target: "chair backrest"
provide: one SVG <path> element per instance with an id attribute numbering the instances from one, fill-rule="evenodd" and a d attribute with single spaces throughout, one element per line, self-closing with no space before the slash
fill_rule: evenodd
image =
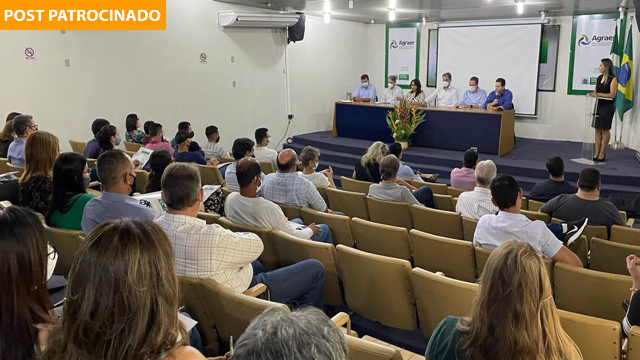
<path id="1" fill-rule="evenodd" d="M 394 226 L 403 227 L 409 230 L 413 228 L 413 220 L 411 214 L 411 207 L 408 203 L 387 201 L 380 200 L 367 196 L 367 203 L 369 211 L 369 216 L 371 221 Z"/>
<path id="2" fill-rule="evenodd" d="M 451 211 L 451 212 L 455 211 L 455 207 L 453 201 L 453 199 L 451 195 L 445 195 L 435 194 L 433 195 L 436 208 L 437 209 L 445 211 Z"/>
<path id="3" fill-rule="evenodd" d="M 441 276 L 417 267 L 412 270 L 412 280 L 421 329 L 425 337 L 430 337 L 435 328 L 446 316 L 450 315 L 460 317 L 469 315 L 474 301 L 479 296 L 480 288 L 478 284 L 458 280 L 443 276 Z"/>
<path id="4" fill-rule="evenodd" d="M 201 179 L 201 183 L 204 187 L 204 185 L 223 185 L 224 180 L 218 168 L 214 166 L 194 164 L 198 169 L 200 173 Z"/>
<path id="5" fill-rule="evenodd" d="M 427 187 L 431 188 L 433 194 L 436 195 L 436 194 L 443 195 L 448 195 L 447 189 L 447 185 L 445 184 L 426 182 L 418 180 L 413 180 L 412 183 L 414 187 L 418 188 L 418 189 L 426 186 Z"/>
<path id="6" fill-rule="evenodd" d="M 466 217 L 463 216 L 462 218 L 463 234 L 464 240 L 472 242 L 478 222 L 478 221 L 479 220 Z"/>
<path id="7" fill-rule="evenodd" d="M 84 154 L 84 151 L 86 147 L 86 142 L 82 141 L 69 140 L 69 141 L 72 151 L 80 154 Z"/>
<path id="8" fill-rule="evenodd" d="M 628 218 L 627 213 L 626 211 L 619 210 L 620 215 L 622 218 L 623 222 L 627 223 Z"/>
<path id="9" fill-rule="evenodd" d="M 124 146 L 127 151 L 131 151 L 136 152 L 144 145 L 137 143 L 124 141 Z"/>
<path id="10" fill-rule="evenodd" d="M 607 240 L 603 240 L 598 238 L 592 238 L 590 250 L 590 268 L 593 270 L 623 275 L 628 275 L 629 273 L 626 266 L 626 257 L 632 254 L 640 256 L 640 245 L 636 246 L 618 243 Z"/>
<path id="11" fill-rule="evenodd" d="M 95 159 L 87 158 L 87 165 L 91 170 L 91 168 L 95 168 L 97 165 L 97 159 Z"/>
<path id="12" fill-rule="evenodd" d="M 136 175 L 135 183 L 136 185 L 136 192 L 138 192 L 142 194 L 146 193 L 147 183 L 148 185 L 149 179 L 149 173 L 145 170 L 134 170 Z"/>
<path id="13" fill-rule="evenodd" d="M 410 246 L 409 235 L 407 229 L 403 227 L 399 227 L 377 223 L 353 217 L 352 222 L 353 233 L 357 248 L 360 250 L 375 254 L 397 258 L 411 261 L 412 255 L 412 251 Z"/>
<path id="14" fill-rule="evenodd" d="M 640 360 L 640 326 L 633 326 L 630 331 L 628 335 L 627 351 L 627 355 L 626 360 Z"/>
<path id="15" fill-rule="evenodd" d="M 413 295 L 413 287 L 411 283 L 411 264 L 407 261 L 368 253 L 341 245 L 337 245 L 339 263 L 342 270 L 346 302 L 350 309 L 364 317 L 381 323 L 387 326 L 408 330 L 414 330 L 417 326 L 416 312 Z"/>
<path id="16" fill-rule="evenodd" d="M 44 234 L 47 241 L 51 243 L 58 253 L 58 258 L 54 274 L 67 277 L 76 252 L 77 252 L 81 245 L 82 241 L 81 236 L 83 235 L 81 231 L 70 230 L 50 227 L 45 224 L 44 227 L 45 231 Z"/>
<path id="17" fill-rule="evenodd" d="M 629 290 L 632 284 L 630 276 L 606 273 L 577 267 L 561 263 L 555 263 L 554 276 L 555 301 L 558 308 L 569 311 L 619 322 L 623 318 L 625 313 L 622 307 L 622 301 L 629 298 Z"/>
<path id="18" fill-rule="evenodd" d="M 550 223 L 551 219 L 551 216 L 545 213 L 538 212 L 534 211 L 525 210 L 521 210 L 521 214 L 524 215 L 529 219 L 533 221 L 538 220 L 540 220 L 546 223 Z"/>
<path id="19" fill-rule="evenodd" d="M 331 204 L 330 206 L 329 200 L 326 189 L 328 188 L 316 186 L 317 189 L 319 193 L 322 197 L 325 202 L 330 209 L 331 209 Z"/>
<path id="20" fill-rule="evenodd" d="M 581 352 L 584 360 L 617 360 L 621 359 L 621 329 L 620 322 L 612 321 L 575 313 L 567 311 L 559 310 L 560 321 L 563 329 L 577 345 Z"/>
<path id="21" fill-rule="evenodd" d="M 272 233 L 273 242 L 277 249 L 281 266 L 286 266 L 294 264 L 307 259 L 315 259 L 321 262 L 324 266 L 325 271 L 324 292 L 324 301 L 326 305 L 339 306 L 343 304 L 343 296 L 340 284 L 340 274 L 337 262 L 338 261 L 335 247 L 331 244 L 323 243 L 307 240 L 300 239 L 278 230 Z"/>
<path id="22" fill-rule="evenodd" d="M 234 232 L 249 232 L 254 233 L 262 239 L 264 250 L 258 259 L 267 270 L 271 270 L 280 268 L 276 248 L 272 240 L 272 230 L 253 226 L 236 223 L 225 217 L 221 217 L 217 222 L 223 227 Z"/>
<path id="23" fill-rule="evenodd" d="M 591 239 L 595 237 L 598 238 L 608 240 L 609 238 L 607 227 L 605 226 L 587 225 L 584 230 L 582 234 L 582 235 L 586 236 L 590 243 Z"/>
<path id="24" fill-rule="evenodd" d="M 9 170 L 8 172 L 16 172 L 15 176 L 20 177 L 24 171 L 24 167 L 19 166 L 11 164 L 8 161 L 6 165 Z"/>
<path id="25" fill-rule="evenodd" d="M 369 213 L 367 203 L 367 195 L 360 193 L 328 188 L 327 193 L 332 210 L 341 212 L 350 217 L 356 217 L 369 220 Z"/>
<path id="26" fill-rule="evenodd" d="M 521 210 L 529 210 L 529 200 L 528 198 L 523 196 L 522 198 L 521 205 Z"/>
<path id="27" fill-rule="evenodd" d="M 351 218 L 344 215 L 331 214 L 317 211 L 309 208 L 301 208 L 300 213 L 305 224 L 309 224 L 313 223 L 318 224 L 325 224 L 330 228 L 334 245 L 341 244 L 351 247 L 354 247 L 354 235 L 353 235 Z"/>
<path id="28" fill-rule="evenodd" d="M 472 243 L 467 241 L 452 239 L 426 233 L 416 230 L 411 230 L 410 235 L 411 248 L 413 248 L 414 266 L 433 272 L 442 271 L 447 277 L 469 282 L 475 282 L 477 277 L 476 270 L 476 263 L 474 247 Z"/>
<path id="29" fill-rule="evenodd" d="M 462 224 L 462 216 L 458 213 L 428 208 L 423 206 L 413 205 L 411 209 L 412 216 L 415 229 L 432 234 L 460 240 L 464 239 L 464 234 Z"/>
<path id="30" fill-rule="evenodd" d="M 640 229 L 631 228 L 631 227 L 616 225 L 611 226 L 611 233 L 610 240 L 614 242 L 632 245 L 640 246 Z"/>
<path id="31" fill-rule="evenodd" d="M 341 185 L 342 189 L 346 191 L 357 192 L 362 193 L 368 195 L 370 185 L 374 183 L 371 182 L 361 181 L 346 177 L 342 176 L 340 177 Z"/>
<path id="32" fill-rule="evenodd" d="M 260 162 L 260 166 L 263 173 L 266 175 L 277 172 L 272 162 Z"/>
<path id="33" fill-rule="evenodd" d="M 470 191 L 468 190 L 461 189 L 449 186 L 448 188 L 447 186 L 447 194 L 452 196 L 453 197 L 458 197 L 464 192 Z"/>
<path id="34" fill-rule="evenodd" d="M 124 150 L 124 151 L 129 157 L 133 157 L 135 155 L 136 151 L 134 151 Z"/>
<path id="35" fill-rule="evenodd" d="M 10 171 L 10 168 L 7 166 L 8 160 L 7 158 L 0 158 L 0 174 L 2 174 L 6 173 Z"/>
<path id="36" fill-rule="evenodd" d="M 295 218 L 301 219 L 301 207 L 294 205 L 290 205 L 286 204 L 276 203 L 282 210 L 285 216 L 290 220 L 297 219 Z"/>
<path id="37" fill-rule="evenodd" d="M 220 156 L 219 160 L 221 164 L 224 163 L 235 162 L 235 159 L 232 157 L 223 157 L 225 156 L 221 157 Z"/>
<path id="38" fill-rule="evenodd" d="M 203 338 L 206 347 L 214 346 L 220 341 L 214 327 L 214 322 L 208 310 L 210 310 L 203 300 L 201 299 L 197 289 L 201 284 L 201 280 L 196 278 L 188 277 L 178 277 L 180 289 L 180 305 L 185 306 L 184 312 L 185 311 L 198 321 L 197 328 Z"/>
<path id="39" fill-rule="evenodd" d="M 476 269 L 478 278 L 480 277 L 491 252 L 491 250 L 486 249 L 480 246 L 476 246 L 475 249 Z M 553 285 L 554 277 L 553 279 L 554 269 L 554 263 L 551 259 L 543 258 L 543 262 L 548 273 L 551 282 Z"/>
<path id="40" fill-rule="evenodd" d="M 373 342 L 358 338 L 354 336 L 345 336 L 346 342 L 349 349 L 349 360 L 403 360 L 403 358 L 400 351 L 396 349 L 378 344 Z"/>
<path id="41" fill-rule="evenodd" d="M 529 199 L 528 204 L 529 202 L 528 210 L 531 211 L 535 212 L 539 212 L 540 208 L 545 204 L 542 202 L 541 202 L 531 199 Z"/>
<path id="42" fill-rule="evenodd" d="M 213 213 L 199 212 L 197 216 L 200 219 L 205 220 L 207 224 L 212 224 L 219 223 L 219 219 L 222 217 L 219 214 L 215 213 Z"/>
<path id="43" fill-rule="evenodd" d="M 233 191 L 228 188 L 224 186 L 222 188 L 224 198 L 226 199 L 228 195 L 232 193 Z"/>

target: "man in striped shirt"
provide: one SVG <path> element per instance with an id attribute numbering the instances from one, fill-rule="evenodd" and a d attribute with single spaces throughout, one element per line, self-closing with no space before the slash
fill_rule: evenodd
<path id="1" fill-rule="evenodd" d="M 465 192 L 460 195 L 456 207 L 456 211 L 469 218 L 478 219 L 484 215 L 489 214 L 494 214 L 499 210 L 492 202 L 492 197 L 490 189 L 490 185 L 492 181 L 496 176 L 497 170 L 495 163 L 489 160 L 479 162 L 476 166 L 475 173 L 476 186 L 473 191 Z"/>

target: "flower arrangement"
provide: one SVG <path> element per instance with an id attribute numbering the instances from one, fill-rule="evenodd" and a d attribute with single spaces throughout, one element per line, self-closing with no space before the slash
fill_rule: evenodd
<path id="1" fill-rule="evenodd" d="M 423 110 L 418 111 L 416 107 L 411 104 L 408 100 L 402 98 L 393 110 L 389 111 L 386 120 L 394 139 L 399 142 L 408 142 L 412 134 L 415 133 L 415 129 L 423 122 L 425 121 L 425 114 Z"/>

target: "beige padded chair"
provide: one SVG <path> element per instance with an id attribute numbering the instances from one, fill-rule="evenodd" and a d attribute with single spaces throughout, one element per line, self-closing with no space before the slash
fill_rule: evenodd
<path id="1" fill-rule="evenodd" d="M 414 291 L 421 329 L 425 337 L 429 338 L 437 325 L 445 318 L 449 315 L 460 317 L 469 315 L 473 303 L 480 293 L 480 288 L 478 284 L 458 280 L 443 276 L 440 276 L 420 268 L 414 268 L 412 271 L 412 280 L 414 287 Z"/>
<path id="2" fill-rule="evenodd" d="M 417 326 L 416 312 L 413 295 L 413 287 L 411 283 L 411 264 L 407 261 L 368 253 L 338 244 L 337 249 L 340 266 L 342 270 L 346 302 L 350 309 L 364 317 L 387 326 L 408 330 L 414 330 Z"/>
<path id="3" fill-rule="evenodd" d="M 478 278 L 481 276 L 482 272 L 491 252 L 491 250 L 486 249 L 480 246 L 475 246 L 476 269 Z M 553 285 L 554 277 L 553 278 L 554 265 L 555 263 L 550 259 L 543 257 L 543 261 L 548 273 L 551 282 Z"/>
<path id="4" fill-rule="evenodd" d="M 127 151 L 131 151 L 136 152 L 142 147 L 144 146 L 144 145 L 137 143 L 124 141 L 124 146 Z"/>
<path id="5" fill-rule="evenodd" d="M 224 163 L 235 162 L 235 159 L 232 157 L 220 157 L 219 160 L 222 165 Z"/>
<path id="6" fill-rule="evenodd" d="M 10 168 L 7 166 L 8 160 L 7 158 L 0 158 L 0 175 L 6 173 L 10 171 Z"/>
<path id="7" fill-rule="evenodd" d="M 340 178 L 341 184 L 341 188 L 346 191 L 357 192 L 362 193 L 368 195 L 369 190 L 369 186 L 373 184 L 373 183 L 365 181 L 361 181 L 346 177 L 342 176 Z"/>
<path id="8" fill-rule="evenodd" d="M 276 171 L 275 166 L 270 162 L 260 162 L 260 166 L 263 173 L 266 175 L 277 172 Z"/>
<path id="9" fill-rule="evenodd" d="M 570 312 L 568 311 L 559 310 L 559 314 L 562 327 L 565 331 L 577 345 L 581 352 L 584 360 L 617 360 L 621 359 L 621 326 L 619 321 L 612 321 Z"/>
<path id="10" fill-rule="evenodd" d="M 197 216 L 200 219 L 205 220 L 207 224 L 214 224 L 219 223 L 219 219 L 222 217 L 219 214 L 215 213 L 213 213 L 199 212 Z"/>
<path id="11" fill-rule="evenodd" d="M 418 189 L 426 186 L 427 187 L 431 188 L 432 191 L 435 196 L 437 194 L 442 195 L 449 195 L 447 191 L 447 185 L 445 184 L 426 182 L 418 180 L 412 180 L 412 185 Z"/>
<path id="12" fill-rule="evenodd" d="M 407 229 L 403 227 L 399 227 L 377 223 L 353 217 L 352 222 L 353 233 L 357 247 L 360 250 L 375 254 L 411 261 L 412 255 L 412 251 L 410 246 L 409 235 Z"/>
<path id="13" fill-rule="evenodd" d="M 529 210 L 529 199 L 527 197 L 523 197 L 521 203 L 521 210 Z"/>
<path id="14" fill-rule="evenodd" d="M 47 241 L 52 244 L 58 254 L 58 258 L 54 273 L 55 275 L 68 276 L 75 254 L 81 246 L 83 233 L 81 231 L 77 231 L 50 227 L 44 224 L 45 233 L 44 234 Z"/>
<path id="15" fill-rule="evenodd" d="M 301 219 L 301 207 L 294 205 L 290 205 L 286 204 L 276 203 L 282 210 L 285 216 L 290 220 L 297 219 Z"/>
<path id="16" fill-rule="evenodd" d="M 178 277 L 180 289 L 180 305 L 185 307 L 183 310 L 199 322 L 196 326 L 202 337 L 206 349 L 208 353 L 218 353 L 219 347 L 219 338 L 214 327 L 214 322 L 208 310 L 209 307 L 205 305 L 197 291 L 202 280 L 190 277 Z"/>
<path id="17" fill-rule="evenodd" d="M 399 352 L 402 359 L 405 360 L 425 360 L 425 357 L 414 353 L 391 344 L 385 342 L 367 335 L 364 335 L 361 339 L 370 343 L 371 343 L 393 349 Z"/>
<path id="18" fill-rule="evenodd" d="M 633 326 L 628 334 L 627 351 L 626 356 L 627 354 L 626 360 L 640 360 L 640 326 Z"/>
<path id="19" fill-rule="evenodd" d="M 9 170 L 9 172 L 16 172 L 15 176 L 20 177 L 24 171 L 24 167 L 18 166 L 12 164 L 7 162 L 7 164 L 6 165 Z"/>
<path id="20" fill-rule="evenodd" d="M 343 304 L 343 296 L 340 284 L 340 276 L 336 251 L 334 246 L 330 244 L 300 239 L 278 230 L 272 232 L 273 243 L 278 250 L 279 261 L 282 266 L 286 266 L 294 264 L 307 259 L 316 259 L 324 265 L 325 272 L 324 293 L 324 302 L 329 305 L 338 306 Z"/>
<path id="21" fill-rule="evenodd" d="M 80 154 L 84 154 L 84 151 L 86 147 L 86 142 L 82 141 L 69 140 L 69 141 L 72 151 Z"/>
<path id="22" fill-rule="evenodd" d="M 136 185 L 136 192 L 142 194 L 146 193 L 146 190 L 149 179 L 149 173 L 145 170 L 134 170 L 136 175 L 135 183 Z"/>
<path id="23" fill-rule="evenodd" d="M 462 224 L 462 216 L 458 213 L 433 209 L 418 205 L 412 205 L 411 210 L 414 226 L 415 229 L 435 235 L 462 240 L 464 239 L 464 234 Z"/>
<path id="24" fill-rule="evenodd" d="M 584 230 L 582 234 L 582 235 L 586 236 L 590 243 L 591 239 L 595 237 L 602 239 L 608 240 L 609 238 L 608 232 L 606 226 L 587 225 Z"/>
<path id="25" fill-rule="evenodd" d="M 266 270 L 273 270 L 280 267 L 276 248 L 272 240 L 272 230 L 269 229 L 240 224 L 232 221 L 225 217 L 221 217 L 218 221 L 218 224 L 225 228 L 234 232 L 249 232 L 254 233 L 262 239 L 263 243 L 264 249 L 258 260 L 262 263 Z"/>
<path id="26" fill-rule="evenodd" d="M 632 245 L 640 246 L 640 229 L 631 228 L 625 226 L 613 225 L 611 228 L 611 235 L 610 240 L 614 242 Z"/>
<path id="27" fill-rule="evenodd" d="M 97 165 L 97 159 L 95 159 L 87 158 L 87 165 L 91 170 L 91 168 L 95 168 Z"/>
<path id="28" fill-rule="evenodd" d="M 640 256 L 640 246 L 627 245 L 597 238 L 592 238 L 590 252 L 590 268 L 593 270 L 623 275 L 629 275 L 626 265 L 626 256 L 633 254 Z"/>
<path id="29" fill-rule="evenodd" d="M 228 195 L 232 193 L 233 191 L 228 188 L 224 186 L 222 188 L 224 198 L 226 199 L 228 196 Z"/>
<path id="30" fill-rule="evenodd" d="M 124 150 L 124 154 L 125 152 L 129 157 L 133 157 L 135 155 L 136 151 L 132 151 Z"/>
<path id="31" fill-rule="evenodd" d="M 366 195 L 361 193 L 328 188 L 327 193 L 332 210 L 340 212 L 350 217 L 356 217 L 369 220 L 369 214 Z"/>
<path id="32" fill-rule="evenodd" d="M 627 219 L 628 219 L 626 211 L 619 211 L 620 214 L 623 220 L 623 222 L 627 223 Z"/>
<path id="33" fill-rule="evenodd" d="M 399 350 L 352 336 L 345 336 L 346 342 L 349 349 L 349 360 L 405 360 Z"/>
<path id="34" fill-rule="evenodd" d="M 535 212 L 539 212 L 540 208 L 546 203 L 541 202 L 531 199 L 529 199 L 528 204 L 528 210 L 531 211 Z"/>
<path id="35" fill-rule="evenodd" d="M 479 220 L 466 217 L 463 216 L 462 218 L 463 234 L 464 240 L 471 242 L 473 241 L 473 239 L 478 222 L 478 221 Z"/>
<path id="36" fill-rule="evenodd" d="M 325 187 L 320 187 L 316 186 L 316 188 L 329 208 L 331 209 L 331 208 L 328 197 L 327 192 Z"/>
<path id="37" fill-rule="evenodd" d="M 447 194 L 452 196 L 454 198 L 459 198 L 460 194 L 461 194 L 464 192 L 466 192 L 470 190 L 465 190 L 449 186 L 448 188 L 447 186 Z"/>
<path id="38" fill-rule="evenodd" d="M 550 215 L 549 215 L 545 213 L 537 212 L 526 210 L 521 210 L 521 214 L 526 216 L 529 219 L 533 221 L 538 220 L 540 220 L 546 223 L 550 223 L 551 219 Z"/>
<path id="39" fill-rule="evenodd" d="M 369 211 L 369 216 L 370 220 L 377 223 L 390 225 L 394 226 L 403 227 L 408 230 L 412 229 L 414 225 L 411 213 L 411 207 L 408 203 L 400 202 L 386 201 L 380 200 L 367 196 L 367 203 Z"/>
<path id="40" fill-rule="evenodd" d="M 207 165 L 193 164 L 197 167 L 200 173 L 201 179 L 201 183 L 204 187 L 204 185 L 223 185 L 224 180 L 218 168 L 214 166 Z"/>
<path id="41" fill-rule="evenodd" d="M 562 263 L 555 263 L 554 272 L 554 287 L 555 301 L 558 308 L 569 311 L 619 322 L 624 317 L 625 313 L 621 305 L 623 300 L 629 299 L 630 291 L 632 284 L 630 276 L 612 274 L 576 267 Z"/>
<path id="42" fill-rule="evenodd" d="M 467 241 L 452 239 L 430 234 L 416 230 L 411 230 L 410 235 L 411 247 L 413 250 L 414 266 L 433 272 L 441 271 L 448 277 L 469 282 L 475 282 L 477 277 L 476 270 L 476 261 L 474 248 L 472 243 Z"/>
<path id="43" fill-rule="evenodd" d="M 436 208 L 440 210 L 453 212 L 455 211 L 455 207 L 453 201 L 453 199 L 451 195 L 443 195 L 435 194 L 433 195 Z"/>
<path id="44" fill-rule="evenodd" d="M 354 238 L 351 219 L 347 216 L 320 212 L 309 208 L 301 208 L 300 213 L 305 224 L 309 224 L 313 223 L 318 224 L 325 224 L 330 228 L 334 245 L 341 244 L 351 247 L 354 247 Z"/>

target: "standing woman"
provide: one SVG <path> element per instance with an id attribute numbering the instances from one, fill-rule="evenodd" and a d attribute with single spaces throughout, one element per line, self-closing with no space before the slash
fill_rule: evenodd
<path id="1" fill-rule="evenodd" d="M 126 129 L 125 140 L 129 142 L 137 143 L 142 144 L 142 139 L 145 134 L 142 130 L 139 130 L 140 126 L 140 120 L 136 114 L 129 114 L 126 118 L 125 125 Z"/>
<path id="2" fill-rule="evenodd" d="M 425 98 L 425 94 L 422 90 L 421 83 L 419 79 L 415 79 L 410 82 L 411 91 L 407 93 L 406 98 L 411 104 L 416 105 L 422 106 L 426 105 Z"/>
<path id="3" fill-rule="evenodd" d="M 113 150 L 115 147 L 120 145 L 122 139 L 121 138 L 118 129 L 113 125 L 106 125 L 100 130 L 96 136 L 101 154 L 106 151 Z"/>
<path id="4" fill-rule="evenodd" d="M 25 146 L 25 168 L 22 175 L 19 180 L 19 197 L 21 206 L 30 208 L 36 212 L 44 215 L 47 211 L 49 207 L 53 190 L 53 183 L 52 179 L 54 163 L 59 154 L 59 142 L 57 137 L 52 134 L 45 131 L 37 131 L 28 136 Z"/>
<path id="5" fill-rule="evenodd" d="M 601 60 L 599 67 L 600 76 L 598 77 L 595 89 L 591 96 L 598 97 L 604 97 L 612 100 L 599 100 L 596 113 L 597 115 L 592 124 L 595 130 L 595 151 L 593 161 L 600 162 L 605 161 L 606 155 L 606 150 L 611 136 L 610 131 L 615 110 L 615 104 L 613 100 L 616 95 L 618 85 L 618 81 L 613 72 L 613 64 L 610 59 L 606 58 Z"/>

